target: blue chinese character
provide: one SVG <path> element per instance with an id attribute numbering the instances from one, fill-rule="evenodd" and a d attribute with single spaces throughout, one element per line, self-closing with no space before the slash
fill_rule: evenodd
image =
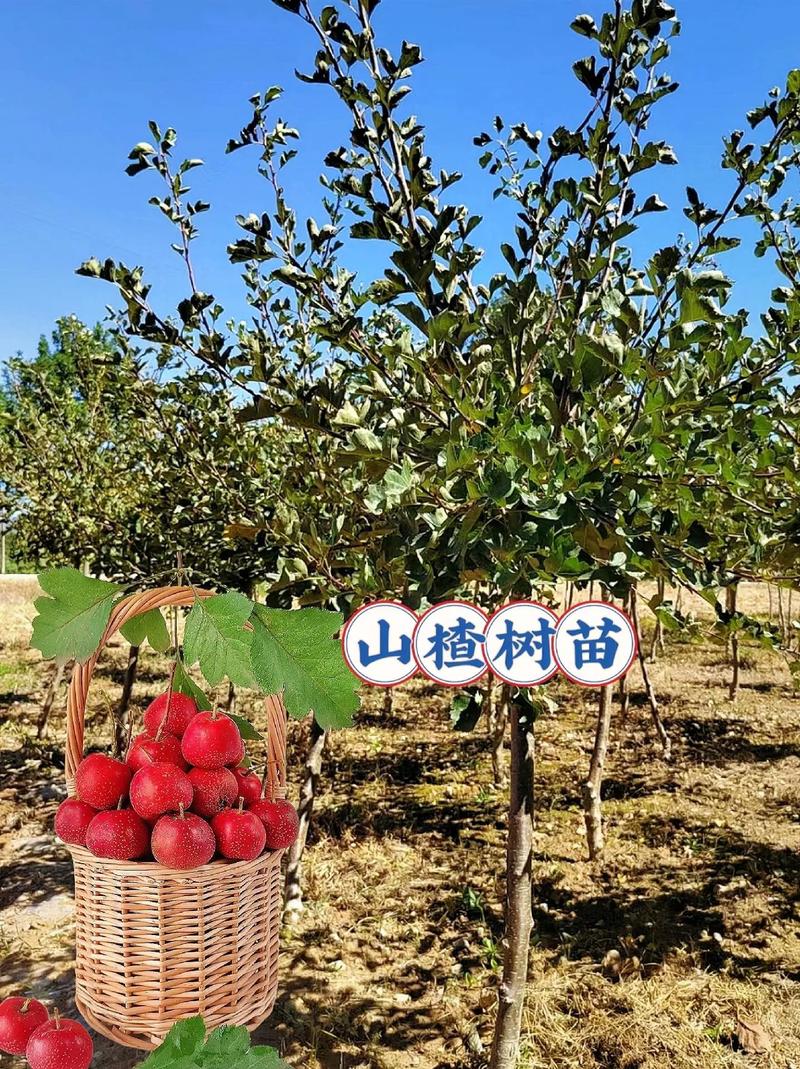
<path id="1" fill-rule="evenodd" d="M 512 619 L 506 620 L 505 631 L 496 636 L 501 640 L 496 655 L 496 659 L 505 656 L 505 669 L 510 670 L 518 657 L 528 654 L 536 659 L 537 650 L 539 654 L 538 663 L 543 670 L 549 669 L 552 662 L 551 655 L 551 638 L 556 631 L 549 620 L 543 618 L 539 620 L 538 630 L 515 631 Z"/>
<path id="2" fill-rule="evenodd" d="M 429 639 L 431 647 L 424 657 L 428 658 L 433 657 L 435 666 L 440 671 L 444 664 L 448 667 L 472 666 L 481 668 L 485 662 L 476 653 L 478 645 L 485 642 L 485 636 L 476 631 L 475 624 L 459 616 L 455 625 L 448 629 L 440 624 L 436 624 L 433 635 Z M 450 659 L 446 660 L 447 655 Z"/>
<path id="3" fill-rule="evenodd" d="M 609 636 L 622 631 L 621 627 L 613 622 L 609 617 L 603 617 L 600 625 L 593 626 L 578 619 L 576 629 L 566 632 L 571 636 L 581 636 L 574 641 L 575 662 L 578 670 L 587 664 L 597 664 L 606 670 L 612 667 L 619 647 L 617 641 Z M 600 633 L 594 638 L 590 638 L 591 633 L 596 630 Z"/>
<path id="4" fill-rule="evenodd" d="M 411 639 L 409 635 L 400 635 L 399 648 L 393 650 L 389 649 L 390 633 L 390 626 L 389 621 L 380 617 L 377 623 L 378 629 L 379 647 L 377 653 L 370 653 L 369 647 L 366 641 L 358 640 L 358 647 L 359 659 L 362 667 L 366 667 L 376 661 L 391 658 L 397 658 L 401 664 L 405 665 L 411 662 Z"/>

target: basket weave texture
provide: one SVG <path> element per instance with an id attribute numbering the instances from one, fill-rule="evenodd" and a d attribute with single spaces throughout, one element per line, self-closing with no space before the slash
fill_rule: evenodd
<path id="1" fill-rule="evenodd" d="M 189 871 L 172 870 L 153 862 L 122 862 L 96 857 L 84 848 L 70 846 L 75 875 L 76 964 L 76 1005 L 94 1030 L 123 1045 L 145 1050 L 158 1046 L 176 1020 L 202 1014 L 209 1029 L 221 1024 L 241 1024 L 252 1030 L 270 1014 L 276 998 L 280 916 L 282 899 L 281 851 L 268 852 L 249 863 L 218 860 Z M 114 609 L 97 653 L 84 665 L 75 665 L 68 694 L 67 713 L 66 783 L 70 796 L 74 795 L 75 771 L 82 757 L 86 698 L 99 653 L 112 634 L 134 617 L 155 608 L 186 606 L 213 593 L 175 586 L 156 589 L 122 599 Z M 273 798 L 286 795 L 286 712 L 279 695 L 266 698 L 268 721 L 268 795 Z"/>

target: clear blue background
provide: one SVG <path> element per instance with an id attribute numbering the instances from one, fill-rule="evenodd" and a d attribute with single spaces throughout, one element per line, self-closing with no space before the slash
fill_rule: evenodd
<path id="1" fill-rule="evenodd" d="M 297 83 L 293 68 L 309 69 L 316 45 L 307 26 L 265 0 L 51 0 L 7 1 L 0 16 L 0 121 L 4 142 L 0 172 L 0 359 L 20 350 L 29 353 L 58 316 L 73 312 L 89 323 L 101 318 L 115 291 L 106 284 L 74 276 L 74 267 L 91 255 L 145 265 L 156 306 L 167 311 L 186 293 L 182 265 L 169 248 L 171 228 L 146 201 L 157 190 L 150 176 L 127 177 L 124 168 L 129 147 L 147 136 L 147 119 L 178 128 L 180 153 L 204 158 L 208 166 L 190 173 L 195 194 L 213 203 L 213 212 L 200 217 L 199 286 L 217 295 L 236 318 L 244 314 L 237 269 L 226 263 L 225 246 L 237 233 L 233 215 L 263 209 L 267 201 L 250 152 L 225 157 L 224 144 L 249 117 L 248 96 L 275 83 L 287 87 L 278 112 L 303 133 L 301 158 L 292 165 L 289 193 L 299 212 L 315 213 L 322 157 L 346 138 L 346 114 L 329 89 Z M 583 9 L 599 16 L 605 5 L 587 0 L 383 0 L 375 18 L 381 42 L 396 52 L 402 37 L 420 43 L 427 62 L 416 71 L 411 107 L 426 122 L 435 165 L 465 171 L 465 180 L 448 192 L 481 213 L 492 212 L 491 179 L 477 168 L 472 138 L 497 114 L 545 131 L 581 118 L 586 96 L 569 69 L 589 43 L 568 30 L 571 19 Z M 722 135 L 745 124 L 745 114 L 800 61 L 796 0 L 763 0 L 756 4 L 723 0 L 684 0 L 676 5 L 684 27 L 667 68 L 682 88 L 658 108 L 651 135 L 665 138 L 675 146 L 681 167 L 660 170 L 654 185 L 674 210 L 653 218 L 640 242 L 643 250 L 671 241 L 686 222 L 680 212 L 687 182 L 696 186 L 707 201 L 725 203 L 732 177 L 718 167 Z M 763 305 L 775 280 L 771 267 L 741 251 L 725 261 L 739 278 L 734 300 L 755 310 Z M 497 268 L 503 213 L 478 231 L 489 269 Z M 351 253 L 354 267 L 367 265 L 363 245 Z"/>

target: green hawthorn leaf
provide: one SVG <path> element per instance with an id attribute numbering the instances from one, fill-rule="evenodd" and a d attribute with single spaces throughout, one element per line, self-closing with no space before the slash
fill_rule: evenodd
<path id="1" fill-rule="evenodd" d="M 39 577 L 39 583 L 47 596 L 35 600 L 37 614 L 33 622 L 32 646 L 40 651 L 45 659 L 54 658 L 61 663 L 73 658 L 81 663 L 87 661 L 97 648 L 108 623 L 112 608 L 123 587 L 117 584 L 84 576 L 78 569 L 66 567 L 43 572 Z"/>
<path id="2" fill-rule="evenodd" d="M 205 1026 L 201 1016 L 180 1020 L 174 1024 L 160 1046 L 153 1051 L 140 1065 L 140 1069 L 182 1069 L 201 1064 L 193 1059 L 201 1051 L 205 1037 Z"/>
<path id="3" fill-rule="evenodd" d="M 188 667 L 198 662 L 203 676 L 210 685 L 216 685 L 226 677 L 236 684 L 249 688 L 255 685 L 250 659 L 251 634 L 243 629 L 252 611 L 252 601 L 234 590 L 227 593 L 196 601 L 187 617 L 184 638 L 184 656 Z"/>
<path id="4" fill-rule="evenodd" d="M 200 711 L 210 710 L 214 707 L 205 694 L 189 675 L 181 661 L 177 661 L 173 681 L 173 689 L 192 698 Z"/>
<path id="5" fill-rule="evenodd" d="M 285 610 L 256 605 L 253 613 L 252 662 L 256 677 L 264 693 L 283 692 L 287 711 L 297 719 L 312 711 L 321 727 L 334 729 L 350 725 L 359 705 L 357 682 L 344 661 L 340 645 L 333 637 L 341 627 L 343 620 L 340 614 L 316 608 Z"/>
<path id="6" fill-rule="evenodd" d="M 153 650 L 164 653 L 170 646 L 171 642 L 167 626 L 160 609 L 154 609 L 132 619 L 121 628 L 121 633 L 130 644 L 136 646 L 141 646 L 144 641 L 148 641 Z"/>
<path id="7" fill-rule="evenodd" d="M 210 1055 L 223 1054 L 232 1057 L 248 1052 L 250 1048 L 250 1037 L 247 1028 L 224 1025 L 213 1030 L 209 1036 L 204 1049 L 204 1055 Z"/>
<path id="8" fill-rule="evenodd" d="M 243 718 L 229 712 L 227 714 L 236 724 L 239 729 L 242 739 L 251 740 L 260 740 L 262 736 L 249 721 Z"/>

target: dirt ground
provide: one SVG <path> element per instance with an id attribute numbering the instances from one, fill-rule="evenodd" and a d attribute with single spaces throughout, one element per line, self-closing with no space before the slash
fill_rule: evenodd
<path id="1" fill-rule="evenodd" d="M 524 1030 L 523 1069 L 718 1069 L 740 1067 L 800 1068 L 800 702 L 782 658 L 748 642 L 738 703 L 728 702 L 726 650 L 711 631 L 709 606 L 683 601 L 701 620 L 696 636 L 668 634 L 666 651 L 650 669 L 675 748 L 671 765 L 661 761 L 636 667 L 631 671 L 632 705 L 626 723 L 617 710 L 604 790 L 607 844 L 603 863 L 587 862 L 579 801 L 593 733 L 595 696 L 566 683 L 549 687 L 559 710 L 538 723 L 534 938 Z M 396 694 L 391 715 L 381 711 L 382 696 L 367 692 L 358 727 L 330 739 L 312 845 L 306 859 L 307 909 L 283 938 L 281 990 L 275 1013 L 256 1039 L 273 1042 L 297 1069 L 473 1069 L 486 1063 L 501 953 L 505 792 L 493 788 L 485 724 L 468 735 L 451 730 L 447 694 L 416 680 Z M 27 646 L 33 584 L 17 581 L 0 586 L 0 995 L 29 992 L 70 1012 L 72 992 L 71 870 L 68 855 L 53 840 L 50 823 L 63 791 L 63 689 L 44 740 L 35 741 L 33 725 L 51 672 Z M 125 650 L 112 649 L 92 690 L 91 744 L 109 742 L 108 708 L 119 690 Z M 134 696 L 139 708 L 165 683 L 164 662 L 147 653 Z M 138 1056 L 99 1040 L 96 1069 L 128 1069 Z M 766 617 L 771 602 L 765 587 L 748 587 L 740 601 L 746 611 Z M 292 724 L 290 736 L 295 791 L 308 725 Z M 770 1048 L 759 1056 L 743 1045 Z"/>

